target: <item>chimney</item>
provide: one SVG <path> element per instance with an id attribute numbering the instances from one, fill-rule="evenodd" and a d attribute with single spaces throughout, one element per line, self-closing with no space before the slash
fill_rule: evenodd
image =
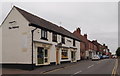
<path id="1" fill-rule="evenodd" d="M 81 35 L 81 31 L 79 27 L 72 33 L 76 33 Z"/>
<path id="2" fill-rule="evenodd" d="M 105 44 L 102 45 L 105 46 Z"/>
<path id="3" fill-rule="evenodd" d="M 87 40 L 87 34 L 84 34 L 84 36 Z"/>
<path id="4" fill-rule="evenodd" d="M 96 42 L 97 42 L 97 40 L 93 40 Z"/>
<path id="5" fill-rule="evenodd" d="M 81 35 L 81 29 L 78 27 L 76 31 Z"/>

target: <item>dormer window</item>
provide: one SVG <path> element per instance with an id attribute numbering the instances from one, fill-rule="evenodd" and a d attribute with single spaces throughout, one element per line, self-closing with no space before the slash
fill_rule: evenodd
<path id="1" fill-rule="evenodd" d="M 57 34 L 56 33 L 52 33 L 52 40 L 53 42 L 57 42 Z"/>
<path id="2" fill-rule="evenodd" d="M 45 30 L 41 29 L 41 39 L 47 40 L 47 30 Z"/>

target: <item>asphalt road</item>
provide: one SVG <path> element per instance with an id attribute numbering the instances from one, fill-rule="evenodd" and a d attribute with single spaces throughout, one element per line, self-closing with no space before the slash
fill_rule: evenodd
<path id="1" fill-rule="evenodd" d="M 63 68 L 58 69 L 44 73 L 45 74 L 70 74 L 72 76 L 79 74 L 109 74 L 107 75 L 115 74 L 116 64 L 117 59 L 102 59 L 104 60 L 94 61 L 89 61 L 79 62 L 75 65 L 70 66 Z"/>

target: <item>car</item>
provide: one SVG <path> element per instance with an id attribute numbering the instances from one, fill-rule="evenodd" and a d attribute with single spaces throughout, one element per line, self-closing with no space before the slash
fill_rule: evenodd
<path id="1" fill-rule="evenodd" d="M 94 55 L 92 58 L 92 61 L 99 60 L 100 60 L 100 57 L 98 55 Z"/>
<path id="2" fill-rule="evenodd" d="M 99 59 L 103 59 L 103 56 L 99 55 L 97 55 L 101 58 Z"/>
<path id="3" fill-rule="evenodd" d="M 105 55 L 101 56 L 103 57 L 103 59 L 109 58 L 109 56 Z"/>
<path id="4" fill-rule="evenodd" d="M 113 55 L 112 58 L 115 59 L 118 57 L 115 55 Z"/>
<path id="5" fill-rule="evenodd" d="M 108 57 L 105 55 L 102 56 L 104 60 L 105 59 Z"/>

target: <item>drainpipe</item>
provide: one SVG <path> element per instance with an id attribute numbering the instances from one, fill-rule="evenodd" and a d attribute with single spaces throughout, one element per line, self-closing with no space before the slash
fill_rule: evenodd
<path id="1" fill-rule="evenodd" d="M 31 30 L 32 36 L 32 70 L 34 70 L 33 58 L 33 41 L 34 31 L 38 28 L 36 27 L 35 29 Z"/>

